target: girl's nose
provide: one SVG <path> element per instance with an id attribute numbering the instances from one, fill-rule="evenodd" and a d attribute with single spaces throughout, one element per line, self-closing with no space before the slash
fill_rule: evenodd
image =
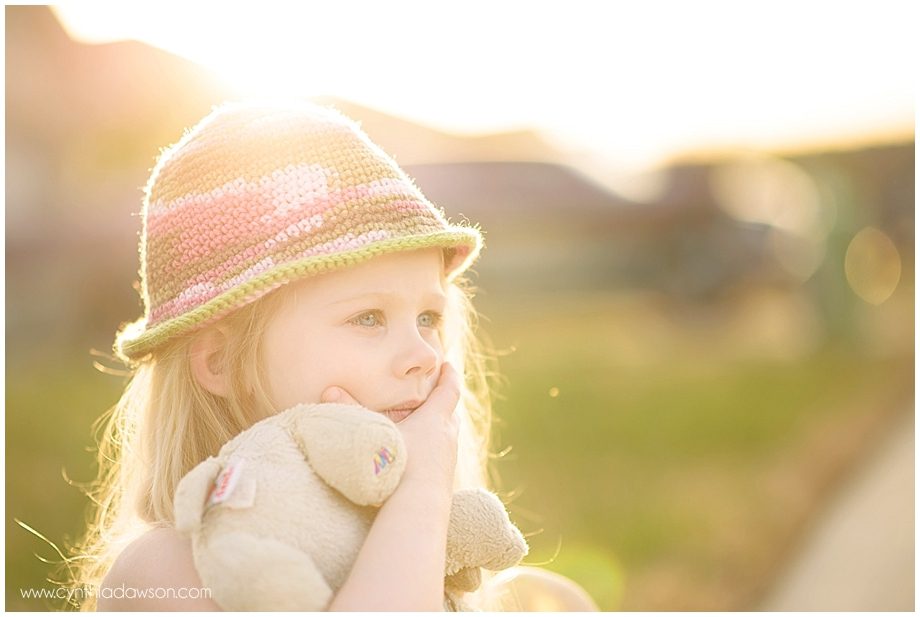
<path id="1" fill-rule="evenodd" d="M 417 330 L 409 335 L 400 349 L 395 362 L 395 371 L 398 377 L 417 375 L 430 375 L 437 369 L 441 351 L 433 343 L 426 341 Z"/>

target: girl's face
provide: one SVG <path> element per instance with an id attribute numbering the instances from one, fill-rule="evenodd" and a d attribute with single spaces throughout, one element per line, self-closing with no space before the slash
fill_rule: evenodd
<path id="1" fill-rule="evenodd" d="M 443 358 L 440 324 L 446 305 L 442 253 L 437 248 L 378 256 L 359 265 L 293 283 L 285 293 L 292 294 L 268 323 L 263 344 L 263 356 L 269 393 L 279 412 L 299 403 L 319 403 L 324 390 L 332 386 L 341 387 L 364 407 L 379 412 L 392 411 L 386 415 L 397 421 L 424 402 L 435 385 Z"/>

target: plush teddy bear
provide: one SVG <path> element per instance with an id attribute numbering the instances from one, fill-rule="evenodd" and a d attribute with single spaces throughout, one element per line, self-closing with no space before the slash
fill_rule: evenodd
<path id="1" fill-rule="evenodd" d="M 176 529 L 191 536 L 195 565 L 213 600 L 225 610 L 324 610 L 347 577 L 378 510 L 397 486 L 406 464 L 406 449 L 396 425 L 383 415 L 357 406 L 334 404 L 299 405 L 257 423 L 225 444 L 216 457 L 210 457 L 191 470 L 178 484 L 174 502 Z M 516 565 L 527 552 L 527 544 L 496 496 L 482 489 L 457 491 L 453 496 L 448 532 L 445 577 L 445 609 L 463 610 L 462 593 L 479 588 L 481 568 L 496 571 Z"/>

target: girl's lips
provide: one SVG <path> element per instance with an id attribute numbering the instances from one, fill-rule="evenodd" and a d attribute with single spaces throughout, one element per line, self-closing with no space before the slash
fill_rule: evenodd
<path id="1" fill-rule="evenodd" d="M 424 401 L 413 400 L 409 400 L 390 407 L 383 410 L 384 412 L 401 411 L 413 411 L 421 405 Z"/>
<path id="2" fill-rule="evenodd" d="M 414 412 L 414 409 L 394 409 L 392 410 L 384 410 L 382 413 L 392 421 L 395 423 L 397 423 L 403 420 Z"/>
<path id="3" fill-rule="evenodd" d="M 418 407 L 422 405 L 424 401 L 414 400 L 405 401 L 392 407 L 385 409 L 381 412 L 395 423 L 404 419 L 413 413 Z"/>

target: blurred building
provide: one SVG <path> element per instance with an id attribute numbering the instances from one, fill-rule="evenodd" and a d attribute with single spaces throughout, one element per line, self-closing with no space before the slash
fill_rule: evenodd
<path id="1" fill-rule="evenodd" d="M 738 289 L 765 286 L 810 294 L 829 316 L 839 314 L 838 299 L 849 293 L 841 265 L 850 240 L 863 226 L 874 226 L 890 237 L 899 252 L 905 279 L 913 280 L 914 147 L 912 142 L 853 151 L 764 158 L 767 164 L 731 160 L 679 163 L 657 171 L 663 183 L 657 196 L 639 203 L 614 194 L 568 164 L 566 156 L 529 131 L 473 136 L 450 135 L 343 101 L 327 100 L 360 121 L 367 132 L 408 169 L 425 192 L 451 216 L 479 223 L 486 232 L 487 253 L 478 267 L 480 287 L 516 291 L 631 289 L 651 291 L 680 306 L 701 306 L 733 298 Z M 7 8 L 7 240 L 8 330 L 12 335 L 110 336 L 119 322 L 135 318 L 141 307 L 130 282 L 136 280 L 136 245 L 142 189 L 157 152 L 229 94 L 202 69 L 178 57 L 136 42 L 84 46 L 69 39 L 46 6 Z M 739 211 L 725 201 L 726 185 L 731 198 L 802 221 L 796 213 L 816 210 L 820 225 L 803 230 Z M 813 197 L 800 203 L 802 181 Z"/>

